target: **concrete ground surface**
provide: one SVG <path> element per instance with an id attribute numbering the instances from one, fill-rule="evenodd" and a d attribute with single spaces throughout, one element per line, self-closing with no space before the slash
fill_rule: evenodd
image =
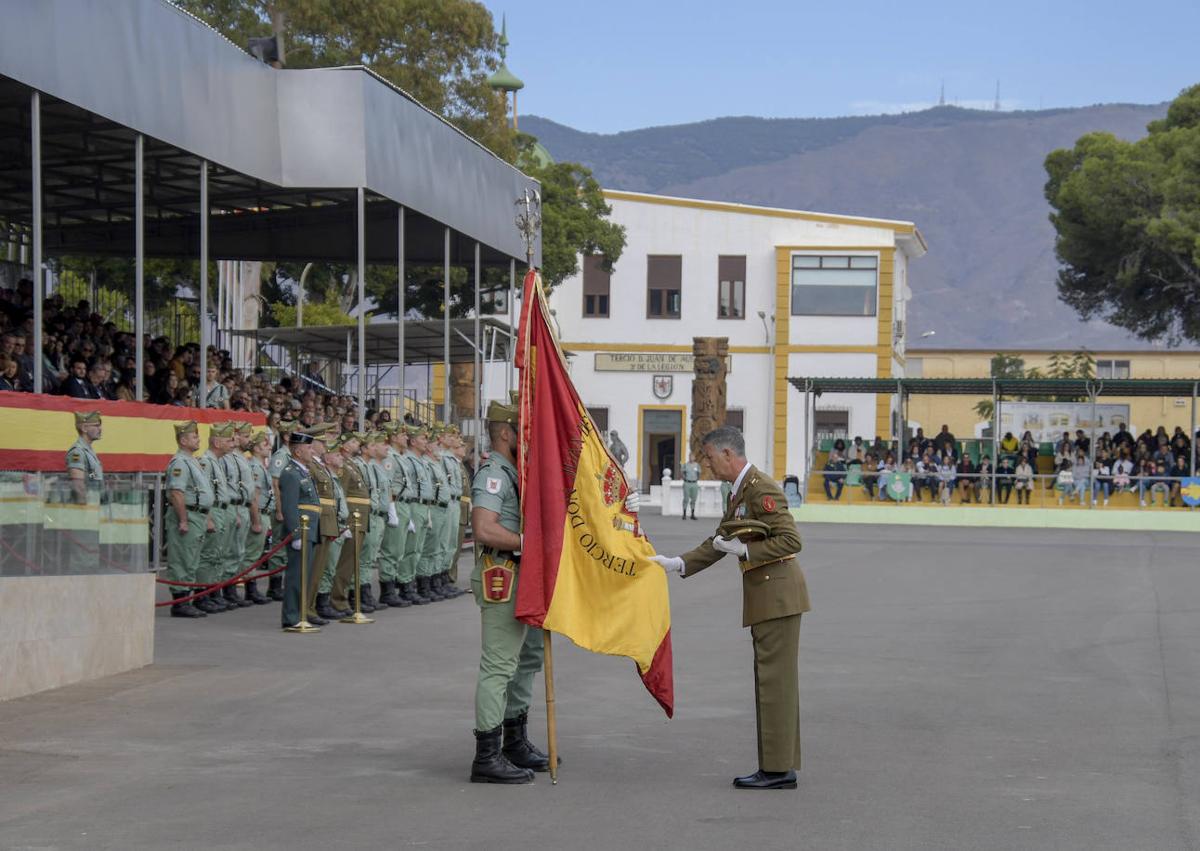
<path id="1" fill-rule="evenodd" d="M 499 787 L 469 784 L 479 615 L 470 597 L 381 615 L 373 626 L 330 625 L 318 636 L 283 635 L 276 604 L 193 621 L 171 620 L 160 610 L 156 665 L 141 671 L 0 704 L 0 849 L 641 848 L 732 849 L 1188 849 L 1200 847 L 1200 591 L 1196 537 L 1163 533 L 805 526 L 803 561 L 815 607 L 801 630 L 801 695 L 805 760 L 798 791 L 733 791 L 730 778 L 756 768 L 750 637 L 740 624 L 740 582 L 732 561 L 692 579 L 672 580 L 677 715 L 667 722 L 626 661 L 587 654 L 559 639 L 555 646 L 562 775 L 557 788 L 542 774 L 531 787 Z M 659 551 L 673 555 L 711 530 L 711 522 L 647 518 Z M 544 745 L 544 703 L 533 706 L 533 737 Z"/>

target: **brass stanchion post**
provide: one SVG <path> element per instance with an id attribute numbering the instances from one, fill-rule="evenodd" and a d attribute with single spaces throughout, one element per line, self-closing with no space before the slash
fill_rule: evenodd
<path id="1" fill-rule="evenodd" d="M 361 518 L 359 510 L 355 510 L 352 515 L 352 523 L 354 547 L 354 595 L 355 609 L 353 614 L 341 619 L 340 623 L 359 624 L 369 624 L 375 621 L 364 616 L 361 611 L 360 544 Z"/>
<path id="2" fill-rule="evenodd" d="M 300 551 L 300 621 L 295 625 L 284 629 L 288 632 L 299 633 L 311 633 L 320 632 L 320 628 L 308 622 L 307 585 L 308 537 L 309 520 L 307 515 L 302 514 L 300 521 L 301 546 Z"/>

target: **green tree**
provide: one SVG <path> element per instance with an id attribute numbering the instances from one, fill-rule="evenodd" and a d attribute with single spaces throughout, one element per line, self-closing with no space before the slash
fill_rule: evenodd
<path id="1" fill-rule="evenodd" d="M 303 318 L 305 325 L 319 326 L 328 325 L 355 325 L 357 320 L 348 315 L 336 298 L 326 297 L 317 301 L 305 301 Z M 296 323 L 296 305 L 275 302 L 269 305 L 271 316 L 277 326 L 294 327 Z"/>
<path id="2" fill-rule="evenodd" d="M 1036 380 L 1046 378 L 1057 379 L 1094 378 L 1095 362 L 1093 355 L 1085 348 L 1071 353 L 1055 352 L 1050 354 L 1047 372 L 1036 367 L 1026 368 L 1024 359 L 1018 356 L 998 353 L 991 358 L 990 371 L 991 378 Z M 1044 395 L 1017 395 L 1012 398 L 1016 401 L 1079 401 L 1081 397 L 1065 395 L 1050 396 Z M 977 402 L 973 409 L 982 420 L 991 421 L 994 415 L 994 407 L 991 398 Z"/>
<path id="3" fill-rule="evenodd" d="M 1125 142 L 1108 133 L 1092 133 L 1081 137 L 1071 149 L 1054 150 L 1047 158 L 1045 196 L 1054 210 L 1050 217 L 1057 232 L 1056 252 L 1062 266 L 1057 279 L 1060 298 L 1086 319 L 1099 317 L 1144 339 L 1200 342 L 1200 88 L 1200 84 L 1184 90 L 1171 104 L 1164 119 L 1150 123 L 1147 136 L 1135 142 Z"/>

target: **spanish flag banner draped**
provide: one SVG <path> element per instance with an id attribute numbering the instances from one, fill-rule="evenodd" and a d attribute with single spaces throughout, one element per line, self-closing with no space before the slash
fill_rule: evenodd
<path id="1" fill-rule="evenodd" d="M 526 275 L 517 356 L 520 373 L 520 440 L 518 456 L 524 540 L 515 610 L 516 617 L 529 625 L 560 633 L 589 651 L 632 658 L 645 685 L 669 716 L 673 714 L 673 679 L 668 588 L 665 573 L 650 559 L 656 551 L 640 530 L 637 517 L 623 509 L 629 488 L 620 465 L 611 457 L 569 377 L 562 351 L 551 329 L 540 276 L 532 270 Z"/>

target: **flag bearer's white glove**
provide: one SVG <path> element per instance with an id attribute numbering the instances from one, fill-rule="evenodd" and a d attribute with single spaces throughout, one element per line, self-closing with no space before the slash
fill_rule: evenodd
<path id="1" fill-rule="evenodd" d="M 667 557 L 659 555 L 654 555 L 652 560 L 661 565 L 667 574 L 673 573 L 677 573 L 682 577 L 684 574 L 684 560 L 680 557 Z"/>
<path id="2" fill-rule="evenodd" d="M 340 537 L 344 540 L 348 540 L 352 535 L 352 530 L 348 528 L 343 531 Z"/>
<path id="3" fill-rule="evenodd" d="M 388 509 L 387 526 L 394 528 L 399 526 L 399 518 L 394 503 L 389 502 Z"/>
<path id="4" fill-rule="evenodd" d="M 524 538 L 523 533 L 519 535 L 520 541 L 518 548 L 515 550 L 513 552 L 514 557 L 520 557 L 523 551 L 523 542 Z"/>
<path id="5" fill-rule="evenodd" d="M 717 535 L 712 540 L 714 548 L 722 552 L 730 554 L 740 559 L 747 559 L 748 548 L 745 543 L 735 538 L 727 538 Z"/>
<path id="6" fill-rule="evenodd" d="M 408 533 L 415 533 L 416 529 L 414 522 L 411 519 L 408 524 Z"/>
<path id="7" fill-rule="evenodd" d="M 625 511 L 632 514 L 636 514 L 639 510 L 640 506 L 640 493 L 636 491 L 631 491 L 627 496 L 624 502 L 624 507 Z"/>

